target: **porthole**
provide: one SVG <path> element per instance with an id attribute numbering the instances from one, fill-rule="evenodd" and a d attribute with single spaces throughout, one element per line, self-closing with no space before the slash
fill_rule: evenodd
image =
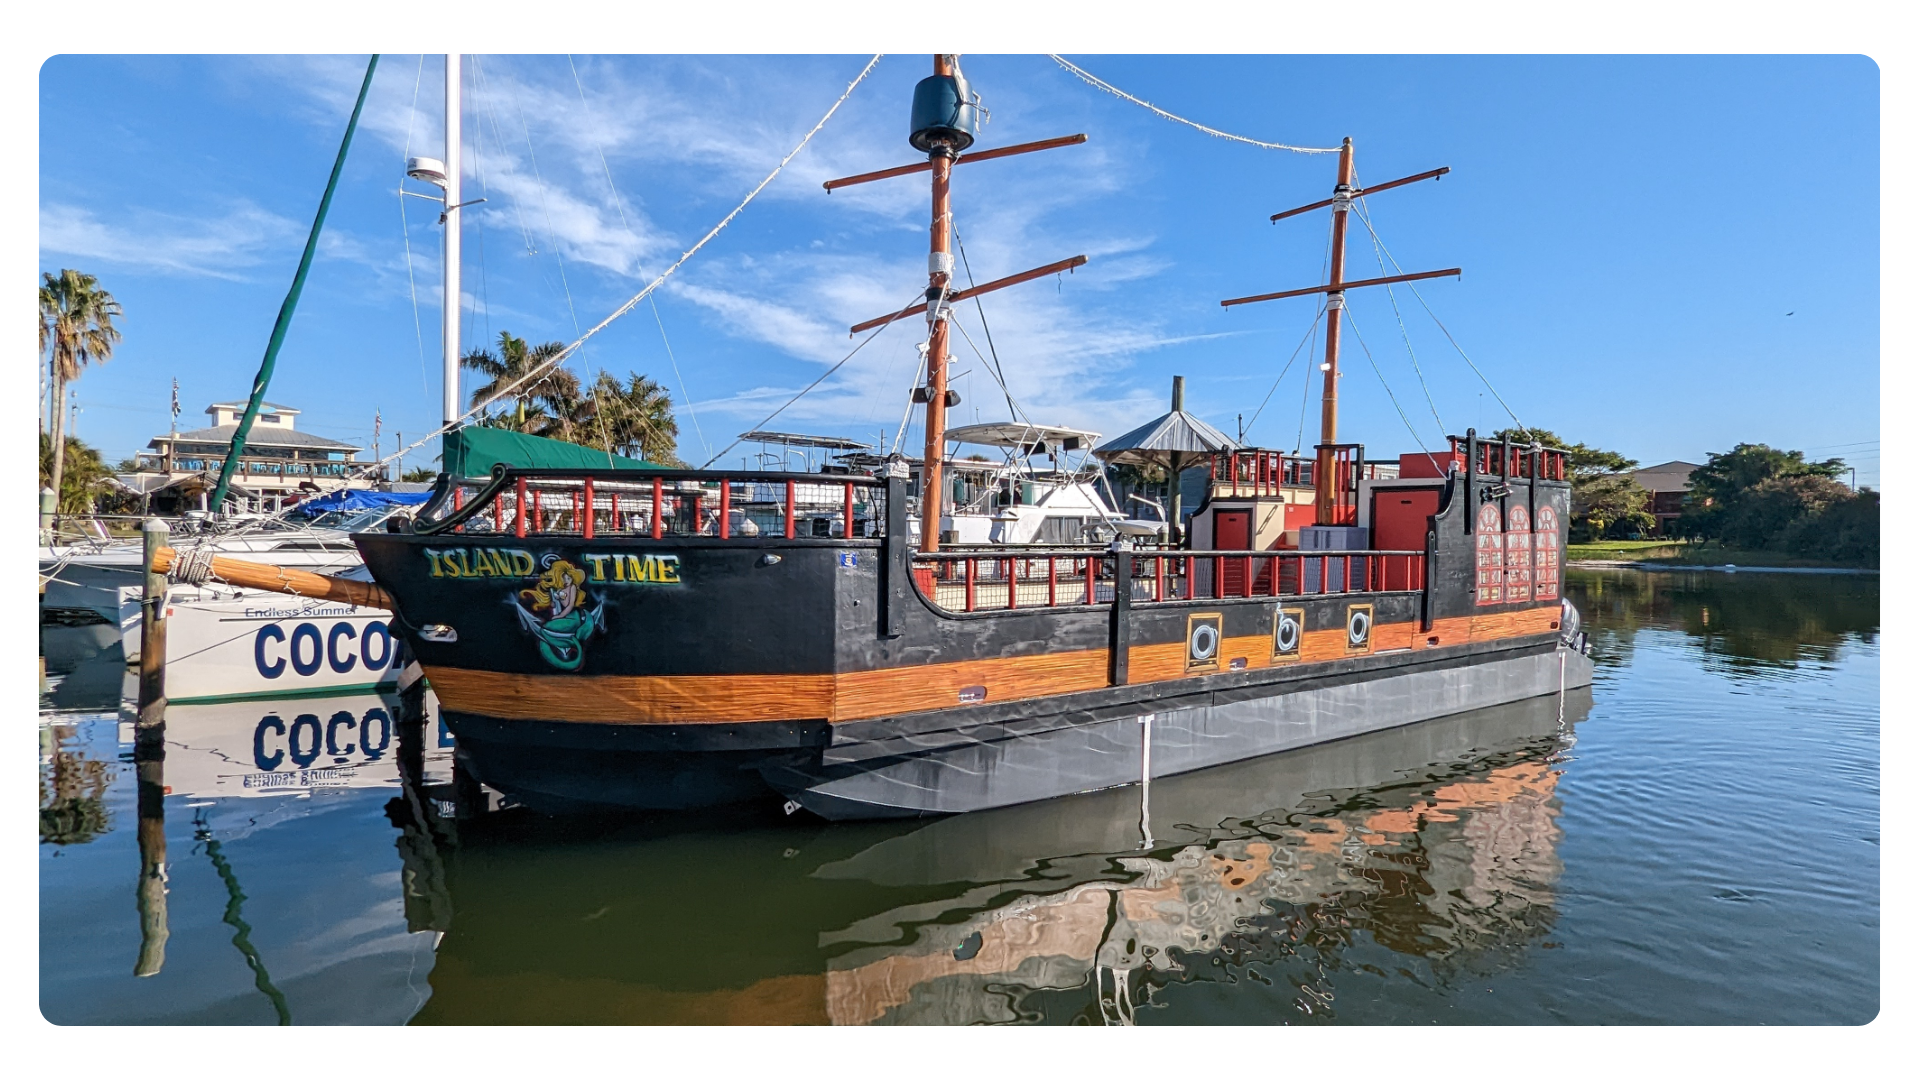
<path id="1" fill-rule="evenodd" d="M 1346 630 L 1347 650 L 1356 652 L 1369 651 L 1373 617 L 1372 605 L 1350 605 L 1347 611 Z"/>
<path id="2" fill-rule="evenodd" d="M 1216 613 L 1189 615 L 1187 631 L 1187 670 L 1210 670 L 1218 668 L 1222 644 L 1221 614 Z"/>
<path id="3" fill-rule="evenodd" d="M 1299 657 L 1304 637 L 1304 610 L 1296 608 L 1276 608 L 1274 617 L 1273 654 L 1276 659 L 1295 659 Z"/>
<path id="4" fill-rule="evenodd" d="M 1218 630 L 1209 624 L 1199 624 L 1194 629 L 1190 641 L 1190 659 L 1197 661 L 1206 661 L 1214 659 L 1218 652 L 1219 640 Z"/>

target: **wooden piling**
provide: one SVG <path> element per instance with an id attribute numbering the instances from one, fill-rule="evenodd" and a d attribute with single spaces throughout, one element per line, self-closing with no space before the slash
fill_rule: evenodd
<path id="1" fill-rule="evenodd" d="M 136 890 L 141 942 L 134 969 L 135 976 L 147 977 L 160 973 L 165 961 L 165 945 L 168 938 L 166 838 L 164 816 L 164 744 L 155 736 L 158 730 L 137 725 L 135 747 L 137 810 L 136 838 L 141 864 Z"/>
<path id="2" fill-rule="evenodd" d="M 164 569 L 156 569 L 156 556 L 168 547 L 169 530 L 164 521 L 150 517 L 142 525 L 145 574 L 143 587 L 138 713 L 136 723 L 138 729 L 156 728 L 164 723 L 165 705 L 166 620 L 168 580 Z"/>

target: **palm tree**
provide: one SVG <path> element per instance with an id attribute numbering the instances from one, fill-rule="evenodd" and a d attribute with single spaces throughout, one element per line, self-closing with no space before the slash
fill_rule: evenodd
<path id="1" fill-rule="evenodd" d="M 601 399 L 593 388 L 584 392 L 578 379 L 569 374 L 567 384 L 556 388 L 542 397 L 542 405 L 549 411 L 551 418 L 543 434 L 549 437 L 584 445 L 604 448 L 604 441 L 599 435 L 602 418 Z"/>
<path id="2" fill-rule="evenodd" d="M 604 404 L 606 440 L 612 450 L 664 465 L 682 465 L 676 455 L 677 423 L 673 416 L 671 396 L 663 387 L 644 375 L 631 372 L 625 387 L 610 373 L 602 371 L 594 387 L 595 396 Z"/>
<path id="3" fill-rule="evenodd" d="M 121 307 L 111 294 L 100 288 L 94 276 L 63 268 L 58 274 L 44 273 L 39 292 L 39 350 L 48 357 L 53 392 L 50 429 L 51 459 L 49 485 L 56 493 L 62 493 L 67 441 L 65 430 L 66 384 L 78 377 L 89 362 L 107 362 L 121 336 L 113 321 L 122 315 Z"/>
<path id="4" fill-rule="evenodd" d="M 40 482 L 58 492 L 56 511 L 64 515 L 82 515 L 93 511 L 96 495 L 108 485 L 112 472 L 98 451 L 71 435 L 65 436 L 62 451 L 57 460 L 64 464 L 58 487 L 54 487 L 53 470 L 57 467 L 51 437 L 43 432 L 40 437 Z"/>
<path id="5" fill-rule="evenodd" d="M 509 395 L 513 403 L 511 412 L 490 418 L 488 424 L 526 433 L 538 433 L 551 426 L 551 417 L 541 415 L 540 405 L 578 395 L 578 377 L 557 367 L 548 370 L 536 377 L 519 381 L 552 359 L 564 346 L 556 341 L 529 348 L 524 340 L 502 330 L 496 351 L 474 349 L 461 358 L 462 366 L 486 376 L 489 381 L 475 389 L 470 398 L 470 407 L 476 407 L 512 387 Z"/>

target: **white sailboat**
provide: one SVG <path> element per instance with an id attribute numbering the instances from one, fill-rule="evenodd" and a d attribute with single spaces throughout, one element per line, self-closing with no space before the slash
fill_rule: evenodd
<path id="1" fill-rule="evenodd" d="M 407 662 L 405 651 L 387 631 L 390 612 L 211 582 L 203 575 L 168 586 L 167 691 L 172 704 L 391 688 Z M 144 573 L 142 544 L 94 542 L 77 547 L 41 549 L 42 651 L 52 672 L 109 651 L 116 637 L 127 662 L 140 658 L 140 603 Z M 184 565 L 193 566 L 195 554 L 233 555 L 332 576 L 370 580 L 350 534 L 382 526 L 403 508 L 388 506 L 306 528 L 275 519 L 251 522 L 232 532 L 182 537 L 174 542 Z M 443 296 L 457 299 L 443 304 L 443 419 L 448 425 L 459 419 L 460 173 L 460 54 L 446 55 L 445 161 L 414 157 L 407 162 L 407 177 L 438 186 L 443 204 Z"/>

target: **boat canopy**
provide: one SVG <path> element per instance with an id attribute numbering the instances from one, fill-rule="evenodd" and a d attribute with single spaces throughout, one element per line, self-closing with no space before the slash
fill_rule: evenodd
<path id="1" fill-rule="evenodd" d="M 502 463 L 515 468 L 566 469 L 657 469 L 663 466 L 629 458 L 591 447 L 494 428 L 464 427 L 450 439 L 452 460 L 448 464 L 448 470 L 458 476 L 477 477 L 489 475 L 495 464 Z"/>
<path id="2" fill-rule="evenodd" d="M 397 506 L 417 506 L 424 503 L 432 492 L 387 492 L 358 489 L 343 489 L 305 501 L 297 507 L 300 513 L 314 515 L 326 512 L 353 512 Z"/>
<path id="3" fill-rule="evenodd" d="M 946 440 L 957 443 L 1019 449 L 1028 455 L 1089 448 L 1099 437 L 1098 433 L 1060 427 L 1012 422 L 992 422 L 952 428 L 946 432 Z"/>
<path id="4" fill-rule="evenodd" d="M 873 449 L 873 444 L 834 437 L 755 430 L 738 435 L 739 441 L 776 445 L 819 449 L 861 451 Z"/>

